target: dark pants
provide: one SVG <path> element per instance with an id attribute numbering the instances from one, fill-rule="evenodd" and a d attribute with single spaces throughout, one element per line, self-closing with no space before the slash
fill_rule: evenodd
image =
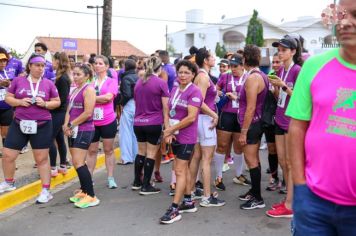
<path id="1" fill-rule="evenodd" d="M 58 150 L 60 158 L 60 164 L 65 166 L 66 162 L 67 150 L 65 142 L 64 135 L 62 128 L 63 123 L 64 125 L 65 113 L 67 112 L 54 112 L 56 113 L 52 113 L 53 131 L 53 140 L 49 150 L 50 162 L 51 166 L 54 167 L 56 166 L 57 152 L 57 148 L 55 144 L 55 142 L 56 142 L 58 146 Z"/>
<path id="2" fill-rule="evenodd" d="M 345 206 L 336 204 L 321 198 L 315 194 L 305 185 L 294 186 L 294 194 L 293 205 L 294 215 L 292 227 L 293 235 L 298 236 L 318 235 L 321 236 L 347 236 L 356 235 L 356 206 Z"/>

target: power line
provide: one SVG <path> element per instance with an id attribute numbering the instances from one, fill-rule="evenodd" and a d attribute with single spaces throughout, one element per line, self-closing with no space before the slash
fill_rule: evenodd
<path id="1" fill-rule="evenodd" d="M 144 20 L 162 22 L 181 23 L 198 24 L 212 26 L 248 26 L 248 24 L 240 24 L 222 23 L 206 22 L 192 21 L 182 20 L 160 19 L 156 18 L 138 17 L 129 16 L 117 15 L 112 15 L 112 17 L 119 18 L 138 20 Z M 88 12 L 70 10 L 54 8 L 42 7 L 26 5 L 15 4 L 7 3 L 1 3 L 0 1 L 0 5 L 8 6 L 13 7 L 18 7 L 32 9 L 43 10 L 61 12 L 79 14 L 92 15 L 96 15 L 96 14 Z M 270 26 L 273 28 L 285 29 L 304 28 L 321 28 L 319 27 L 314 27 L 310 26 L 306 27 L 296 26 Z M 101 15 L 103 14 L 98 14 Z"/>

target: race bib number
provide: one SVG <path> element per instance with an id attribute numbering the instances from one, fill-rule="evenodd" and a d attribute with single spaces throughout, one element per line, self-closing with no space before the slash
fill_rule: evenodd
<path id="1" fill-rule="evenodd" d="M 20 123 L 20 129 L 22 133 L 27 134 L 36 134 L 37 132 L 37 122 L 33 120 L 21 120 Z"/>
<path id="2" fill-rule="evenodd" d="M 103 108 L 95 108 L 94 111 L 94 115 L 93 119 L 96 120 L 102 120 L 104 119 L 104 115 Z"/>
<path id="3" fill-rule="evenodd" d="M 78 133 L 79 126 L 75 126 L 75 128 L 74 126 L 72 130 L 72 134 L 71 138 L 75 139 L 77 137 Z"/>
<path id="4" fill-rule="evenodd" d="M 4 101 L 5 99 L 6 93 L 6 89 L 0 89 L 0 101 Z"/>
<path id="5" fill-rule="evenodd" d="M 173 126 L 179 123 L 180 121 L 177 119 L 169 119 L 169 125 L 172 126 Z M 179 130 L 178 130 L 174 132 L 174 136 L 175 135 L 179 134 Z"/>
<path id="6" fill-rule="evenodd" d="M 278 99 L 278 104 L 277 102 L 278 107 L 283 108 L 285 107 L 286 100 L 288 95 L 286 92 L 281 89 L 280 90 L 280 91 Z"/>

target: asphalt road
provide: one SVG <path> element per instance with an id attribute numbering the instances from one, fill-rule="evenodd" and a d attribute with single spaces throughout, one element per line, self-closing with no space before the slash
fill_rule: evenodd
<path id="1" fill-rule="evenodd" d="M 226 200 L 226 206 L 218 208 L 206 208 L 198 207 L 198 212 L 183 214 L 182 220 L 170 225 L 160 225 L 159 220 L 170 204 L 171 199 L 168 195 L 170 175 L 170 165 L 163 165 L 161 169 L 165 182 L 156 186 L 162 187 L 162 192 L 156 195 L 148 196 L 141 196 L 129 188 L 133 178 L 133 165 L 129 166 L 117 166 L 116 172 L 119 188 L 114 190 L 106 189 L 106 175 L 105 170 L 95 174 L 95 191 L 101 202 L 99 206 L 86 209 L 75 208 L 68 200 L 74 190 L 80 186 L 78 182 L 54 194 L 54 199 L 46 205 L 31 205 L 10 216 L 0 220 L 0 236 L 23 236 L 27 235 L 36 236 L 58 235 L 63 236 L 85 236 L 98 235 L 102 236 L 125 235 L 135 236 L 140 235 L 222 235 L 226 236 L 235 235 L 268 236 L 266 235 L 280 236 L 290 235 L 289 226 L 291 221 L 287 219 L 271 219 L 264 214 L 268 208 L 248 211 L 239 209 L 240 200 L 236 199 L 238 195 L 246 192 L 248 187 L 237 185 L 231 182 L 235 172 L 231 169 L 224 174 L 224 181 L 228 191 L 219 192 L 219 197 Z M 262 192 L 267 207 L 284 197 L 276 192 L 267 192 Z M 265 173 L 267 153 L 262 151 L 262 168 Z M 268 176 L 263 173 L 263 189 L 267 184 Z"/>

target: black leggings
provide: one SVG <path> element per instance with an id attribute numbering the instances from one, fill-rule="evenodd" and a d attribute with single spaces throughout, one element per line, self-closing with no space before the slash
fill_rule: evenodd
<path id="1" fill-rule="evenodd" d="M 51 145 L 49 150 L 50 162 L 51 167 L 55 167 L 56 165 L 57 153 L 57 148 L 55 144 L 55 142 L 56 142 L 58 146 L 58 150 L 60 158 L 60 165 L 65 165 L 66 163 L 67 150 L 65 142 L 64 135 L 62 128 L 63 122 L 64 124 L 65 115 L 65 111 L 61 112 L 58 112 L 52 113 L 53 131 L 53 141 Z"/>

